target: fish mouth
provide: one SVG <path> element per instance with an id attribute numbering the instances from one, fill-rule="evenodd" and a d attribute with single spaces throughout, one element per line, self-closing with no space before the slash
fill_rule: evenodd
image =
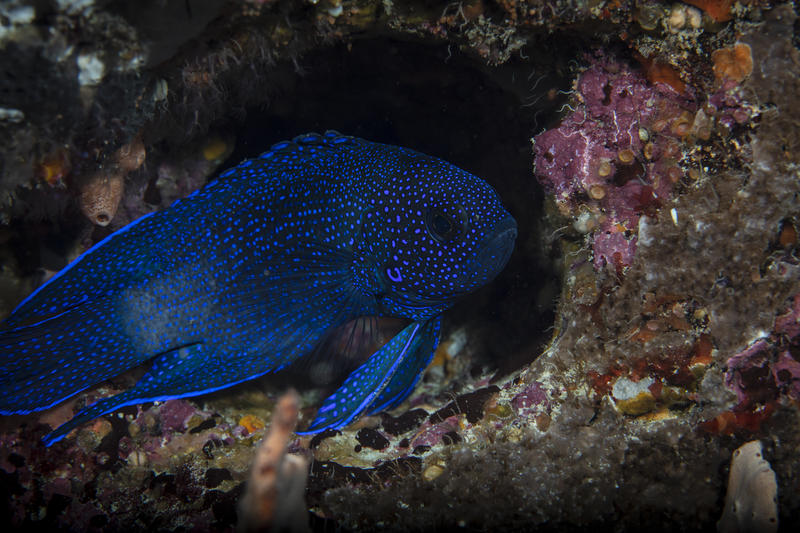
<path id="1" fill-rule="evenodd" d="M 509 215 L 495 225 L 494 229 L 484 242 L 478 257 L 478 264 L 493 277 L 503 270 L 509 260 L 514 249 L 514 244 L 518 233 L 516 221 Z"/>

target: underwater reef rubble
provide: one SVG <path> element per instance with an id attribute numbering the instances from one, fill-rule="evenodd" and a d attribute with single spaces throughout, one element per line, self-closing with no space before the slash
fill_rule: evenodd
<path id="1" fill-rule="evenodd" d="M 309 462 L 305 510 L 297 520 L 315 530 L 422 530 L 458 527 L 473 530 L 710 530 L 723 517 L 734 451 L 749 441 L 759 440 L 777 486 L 777 531 L 790 531 L 800 516 L 800 257 L 800 56 L 794 5 L 764 1 L 602 2 L 475 0 L 439 5 L 371 0 L 146 2 L 134 10 L 121 2 L 12 0 L 0 8 L 0 314 L 5 316 L 35 285 L 113 230 L 198 189 L 216 170 L 267 148 L 253 128 L 281 137 L 330 126 L 463 158 L 496 187 L 521 225 L 519 246 L 505 275 L 448 316 L 441 345 L 423 380 L 401 407 L 319 435 L 287 438 L 286 454 Z M 288 380 L 300 388 L 299 426 L 309 423 L 323 396 L 300 371 L 202 397 L 133 406 L 91 422 L 48 449 L 38 440 L 84 404 L 122 389 L 136 374 L 116 378 L 46 413 L 0 419 L 2 518 L 14 529 L 231 531 L 236 527 L 252 463 Z M 366 125 L 375 114 L 391 118 Z"/>

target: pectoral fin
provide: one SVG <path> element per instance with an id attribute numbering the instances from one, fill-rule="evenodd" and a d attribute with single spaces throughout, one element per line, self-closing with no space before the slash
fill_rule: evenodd
<path id="1" fill-rule="evenodd" d="M 408 359 L 396 372 L 386 387 L 368 409 L 368 415 L 395 407 L 403 401 L 411 392 L 421 377 L 423 372 L 432 359 L 438 343 L 441 319 L 438 315 L 425 324 L 425 330 L 420 333 L 421 337 L 420 343 Z"/>
<path id="2" fill-rule="evenodd" d="M 374 404 L 379 408 L 394 401 L 401 395 L 406 396 L 417 379 L 420 371 L 420 360 L 428 358 L 436 341 L 439 323 L 438 318 L 425 323 L 412 323 L 394 337 L 348 377 L 340 388 L 325 401 L 308 429 L 297 434 L 308 434 L 315 433 L 331 428 L 338 429 L 344 427 Z M 427 352 L 425 356 L 419 354 Z"/>

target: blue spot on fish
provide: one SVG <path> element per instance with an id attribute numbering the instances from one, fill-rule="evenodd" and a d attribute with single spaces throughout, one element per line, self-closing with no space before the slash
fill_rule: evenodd
<path id="1" fill-rule="evenodd" d="M 131 389 L 91 404 L 44 438 L 49 446 L 86 421 L 128 405 L 205 394 L 273 372 L 315 351 L 334 330 L 360 317 L 395 317 L 407 319 L 408 325 L 358 367 L 324 403 L 305 434 L 345 426 L 360 415 L 392 407 L 409 395 L 437 346 L 442 313 L 460 297 L 491 281 L 504 267 L 512 253 L 517 227 L 494 190 L 484 181 L 444 161 L 408 149 L 370 142 L 329 131 L 323 135 L 309 134 L 273 146 L 270 151 L 222 173 L 214 182 L 164 210 L 141 218 L 102 240 L 22 302 L 0 327 L 0 414 L 22 414 L 43 410 L 124 371 L 149 362 L 150 369 Z"/>

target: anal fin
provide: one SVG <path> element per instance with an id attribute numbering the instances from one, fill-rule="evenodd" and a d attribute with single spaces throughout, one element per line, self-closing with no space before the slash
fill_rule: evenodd
<path id="1" fill-rule="evenodd" d="M 225 369 L 217 368 L 210 359 L 217 357 L 207 344 L 197 343 L 166 352 L 158 356 L 149 370 L 133 387 L 114 396 L 101 399 L 78 412 L 73 418 L 44 437 L 45 446 L 49 446 L 65 437 L 72 430 L 88 421 L 126 406 L 151 401 L 161 401 L 178 398 L 194 396 L 225 388 L 252 377 L 231 376 Z"/>

